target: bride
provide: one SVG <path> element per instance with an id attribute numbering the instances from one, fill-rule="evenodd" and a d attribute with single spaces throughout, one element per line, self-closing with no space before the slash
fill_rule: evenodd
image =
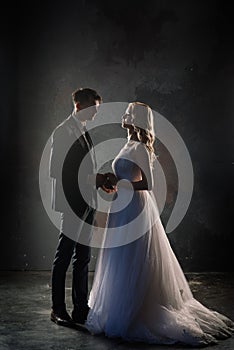
<path id="1" fill-rule="evenodd" d="M 120 337 L 128 341 L 136 341 L 155 344 L 170 344 L 181 343 L 191 345 L 195 347 L 217 343 L 217 339 L 224 339 L 230 337 L 234 329 L 234 323 L 224 315 L 207 308 L 194 298 L 181 268 L 172 250 L 160 219 L 156 201 L 152 191 L 153 186 L 152 165 L 155 157 L 153 145 L 154 141 L 153 120 L 153 113 L 149 106 L 138 102 L 129 103 L 126 113 L 122 118 L 122 126 L 128 130 L 128 141 L 114 160 L 112 165 L 113 170 L 119 181 L 118 185 L 117 198 L 113 201 L 108 220 L 105 239 L 98 258 L 93 284 L 90 294 L 89 301 L 90 309 L 85 326 L 93 334 L 103 333 L 109 337 Z"/>

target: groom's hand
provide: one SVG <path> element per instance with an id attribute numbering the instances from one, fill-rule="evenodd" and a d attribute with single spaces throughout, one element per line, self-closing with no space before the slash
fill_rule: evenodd
<path id="1" fill-rule="evenodd" d="M 117 191 L 117 184 L 118 180 L 116 176 L 115 175 L 115 174 L 109 172 L 104 174 L 106 178 L 106 180 L 102 187 L 104 191 L 106 191 L 108 193 L 112 193 Z"/>
<path id="2" fill-rule="evenodd" d="M 97 188 L 102 187 L 106 180 L 106 178 L 104 174 L 97 173 L 96 176 L 96 188 L 99 189 Z"/>
<path id="3" fill-rule="evenodd" d="M 112 193 L 116 192 L 117 188 L 116 185 L 118 180 L 117 180 L 116 176 L 112 173 L 106 173 L 104 174 L 97 174 L 96 179 L 96 186 L 97 188 L 101 187 L 103 191 L 104 191 L 107 193 Z"/>

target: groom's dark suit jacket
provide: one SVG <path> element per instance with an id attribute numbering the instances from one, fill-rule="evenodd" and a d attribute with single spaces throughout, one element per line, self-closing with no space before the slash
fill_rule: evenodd
<path id="1" fill-rule="evenodd" d="M 74 117 L 71 115 L 55 129 L 52 135 L 52 144 L 50 162 L 50 176 L 52 179 L 53 188 L 52 193 L 52 208 L 56 211 L 67 213 L 72 209 L 75 214 L 82 218 L 87 214 L 91 204 L 95 205 L 97 200 L 96 187 L 87 183 L 88 175 L 93 175 L 96 171 L 96 160 L 91 139 L 88 133 L 82 134 Z M 82 163 L 85 159 L 85 166 L 81 167 Z M 82 196 L 85 192 L 85 198 Z M 78 173 L 79 175 L 79 182 L 78 179 Z"/>

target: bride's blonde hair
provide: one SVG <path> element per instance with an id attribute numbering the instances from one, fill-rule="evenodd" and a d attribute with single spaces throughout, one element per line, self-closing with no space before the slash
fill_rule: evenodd
<path id="1" fill-rule="evenodd" d="M 139 140 L 141 142 L 145 144 L 147 149 L 148 149 L 150 156 L 151 164 L 152 164 L 156 157 L 153 144 L 154 144 L 155 139 L 153 123 L 153 114 L 151 108 L 147 105 L 141 102 L 133 102 L 129 104 L 128 109 L 129 113 L 133 115 L 133 120 L 132 124 Z"/>

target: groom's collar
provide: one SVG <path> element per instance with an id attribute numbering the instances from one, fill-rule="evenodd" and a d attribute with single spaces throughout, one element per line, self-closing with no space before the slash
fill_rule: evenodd
<path id="1" fill-rule="evenodd" d="M 75 121 L 76 125 L 83 134 L 84 130 L 85 125 L 86 127 L 86 122 L 82 122 L 78 119 L 77 114 L 74 110 L 71 115 L 71 116 Z"/>

